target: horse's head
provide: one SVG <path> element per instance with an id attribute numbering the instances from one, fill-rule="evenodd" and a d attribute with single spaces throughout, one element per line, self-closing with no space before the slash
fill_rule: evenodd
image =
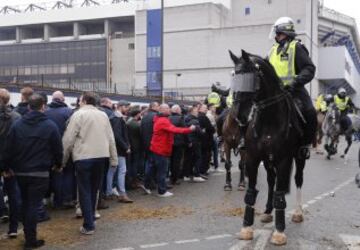
<path id="1" fill-rule="evenodd" d="M 238 111 L 238 117 L 242 124 L 246 123 L 252 108 L 254 101 L 264 99 L 270 96 L 275 95 L 275 91 L 280 90 L 279 78 L 277 76 L 273 68 L 267 60 L 265 60 L 258 56 L 252 55 L 243 50 L 242 49 L 242 54 L 239 58 L 230 51 L 229 52 L 234 65 L 234 75 L 232 81 L 231 88 L 234 94 L 234 106 Z"/>

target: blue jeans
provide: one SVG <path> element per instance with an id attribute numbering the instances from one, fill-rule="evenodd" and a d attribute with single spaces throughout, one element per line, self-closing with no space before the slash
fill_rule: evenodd
<path id="1" fill-rule="evenodd" d="M 122 195 L 126 194 L 125 183 L 125 177 L 127 169 L 126 166 L 126 158 L 122 156 L 118 156 L 118 166 L 117 168 L 109 167 L 109 169 L 107 173 L 107 180 L 106 195 L 111 195 L 112 193 L 112 189 L 114 180 L 114 176 L 116 172 L 117 174 L 117 189 L 121 195 Z"/>
<path id="2" fill-rule="evenodd" d="M 216 137 L 214 137 L 212 147 L 213 160 L 214 164 L 214 168 L 217 169 L 219 164 L 218 157 L 218 141 Z"/>
<path id="3" fill-rule="evenodd" d="M 18 227 L 18 223 L 21 213 L 21 201 L 20 192 L 16 179 L 16 177 L 11 177 L 7 178 L 4 178 L 4 190 L 7 194 L 8 196 L 9 208 L 9 221 L 10 219 L 9 227 L 9 231 L 10 233 L 15 232 L 17 232 Z"/>
<path id="4" fill-rule="evenodd" d="M 75 162 L 75 166 L 77 174 L 78 189 L 79 193 L 79 198 L 80 206 L 84 220 L 83 227 L 87 230 L 95 230 L 94 219 L 96 208 L 97 198 L 99 190 L 103 176 L 103 170 L 109 162 L 107 158 L 98 158 L 96 159 L 81 160 Z"/>
<path id="5" fill-rule="evenodd" d="M 157 177 L 158 194 L 164 194 L 167 190 L 166 178 L 168 170 L 169 161 L 169 157 L 162 156 L 154 153 L 151 153 L 150 158 L 150 162 L 153 163 L 148 165 L 146 170 L 145 187 L 149 188 L 151 180 L 153 175 L 153 172 L 156 168 Z"/>

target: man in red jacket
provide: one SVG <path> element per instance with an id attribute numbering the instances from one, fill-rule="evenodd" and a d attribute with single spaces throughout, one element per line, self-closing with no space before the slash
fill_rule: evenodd
<path id="1" fill-rule="evenodd" d="M 169 159 L 171 155 L 174 141 L 174 134 L 188 134 L 195 130 L 195 126 L 191 126 L 188 128 L 183 128 L 175 127 L 170 121 L 168 117 L 170 114 L 170 107 L 166 104 L 161 104 L 158 115 L 154 117 L 153 135 L 151 140 L 151 144 L 150 148 L 152 160 L 154 163 L 154 165 L 157 169 L 157 177 L 158 193 L 159 197 L 169 197 L 173 195 L 173 194 L 167 191 L 166 179 L 166 175 L 168 170 Z M 147 169 L 145 180 L 145 186 L 148 194 L 151 193 L 149 188 L 151 180 L 152 174 L 152 169 Z"/>

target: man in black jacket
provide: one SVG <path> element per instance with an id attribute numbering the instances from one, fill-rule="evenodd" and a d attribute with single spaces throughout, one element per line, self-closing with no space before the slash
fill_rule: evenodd
<path id="1" fill-rule="evenodd" d="M 209 119 L 206 115 L 207 111 L 207 105 L 204 104 L 200 106 L 198 119 L 201 128 L 204 132 L 201 137 L 201 152 L 202 158 L 200 172 L 203 178 L 206 177 L 209 168 L 211 157 L 211 149 L 213 138 L 215 131 L 215 130 L 211 123 Z"/>
<path id="2" fill-rule="evenodd" d="M 174 141 L 172 153 L 170 166 L 170 170 L 171 176 L 170 175 L 171 184 L 176 185 L 174 184 L 179 184 L 178 180 L 179 176 L 180 171 L 181 172 L 183 164 L 183 160 L 185 144 L 186 135 L 182 134 L 175 134 L 174 137 Z M 179 105 L 173 105 L 171 109 L 171 114 L 169 118 L 172 124 L 177 127 L 186 127 L 184 118 L 182 115 L 182 111 Z"/>
<path id="3" fill-rule="evenodd" d="M 54 193 L 54 204 L 55 208 L 69 207 L 73 207 L 76 199 L 75 178 L 75 171 L 73 165 L 69 162 L 63 172 L 59 173 L 55 171 L 51 171 L 51 188 Z M 60 91 L 55 91 L 52 95 L 52 102 L 48 105 L 48 109 L 45 111 L 45 115 L 56 124 L 62 137 L 64 133 L 66 128 L 67 122 L 72 115 L 72 111 L 65 102 L 64 94 Z"/>
<path id="4" fill-rule="evenodd" d="M 193 125 L 197 128 L 194 131 L 188 135 L 188 144 L 186 148 L 185 155 L 184 167 L 183 172 L 185 182 L 186 181 L 190 181 L 190 178 L 193 174 L 193 182 L 203 182 L 206 180 L 200 176 L 201 162 L 202 158 L 201 151 L 201 141 L 202 133 L 199 122 L 198 117 L 198 106 L 192 106 L 189 111 L 189 115 L 185 117 L 185 123 L 186 127 Z"/>
<path id="5" fill-rule="evenodd" d="M 159 103 L 157 102 L 151 102 L 149 106 L 149 108 L 145 115 L 143 117 L 140 124 L 142 141 L 143 141 L 145 166 L 145 174 L 147 170 L 148 169 L 152 169 L 151 164 L 152 164 L 150 154 L 150 148 L 151 138 L 152 140 L 154 117 L 158 114 L 159 108 Z"/>
<path id="6" fill-rule="evenodd" d="M 10 100 L 10 96 L 9 92 L 5 89 L 0 89 L 0 173 L 5 168 L 2 161 L 4 154 L 5 147 L 7 140 L 7 136 L 9 131 L 11 127 L 21 116 L 17 112 L 13 111 L 9 108 L 8 104 Z M 20 207 L 21 201 L 19 189 L 16 180 L 15 176 L 4 176 L 3 190 L 7 193 L 8 198 L 9 210 L 9 226 L 8 237 L 13 238 L 17 237 L 18 221 Z M 1 202 L 3 202 L 3 206 L 6 207 L 3 199 L 4 194 L 0 195 Z"/>
<path id="7" fill-rule="evenodd" d="M 45 107 L 44 99 L 39 94 L 33 94 L 29 99 L 29 107 L 30 111 L 12 126 L 9 133 L 5 149 L 4 160 L 4 164 L 7 175 L 15 174 L 19 186 L 22 199 L 22 210 L 25 240 L 25 249 L 29 249 L 41 247 L 45 243 L 44 240 L 37 240 L 37 235 L 36 230 L 38 215 L 37 210 L 48 189 L 49 181 L 49 171 L 53 168 L 61 169 L 63 153 L 62 143 L 59 131 L 56 125 L 51 121 L 47 117 L 44 113 Z"/>

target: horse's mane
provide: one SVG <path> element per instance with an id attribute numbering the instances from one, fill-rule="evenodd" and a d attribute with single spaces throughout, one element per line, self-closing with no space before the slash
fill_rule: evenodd
<path id="1" fill-rule="evenodd" d="M 276 83 L 280 86 L 281 86 L 281 81 L 276 72 L 274 68 L 267 59 L 265 59 L 257 55 L 250 54 L 250 57 L 254 59 L 254 63 L 258 64 L 265 75 L 270 78 L 271 82 Z"/>

